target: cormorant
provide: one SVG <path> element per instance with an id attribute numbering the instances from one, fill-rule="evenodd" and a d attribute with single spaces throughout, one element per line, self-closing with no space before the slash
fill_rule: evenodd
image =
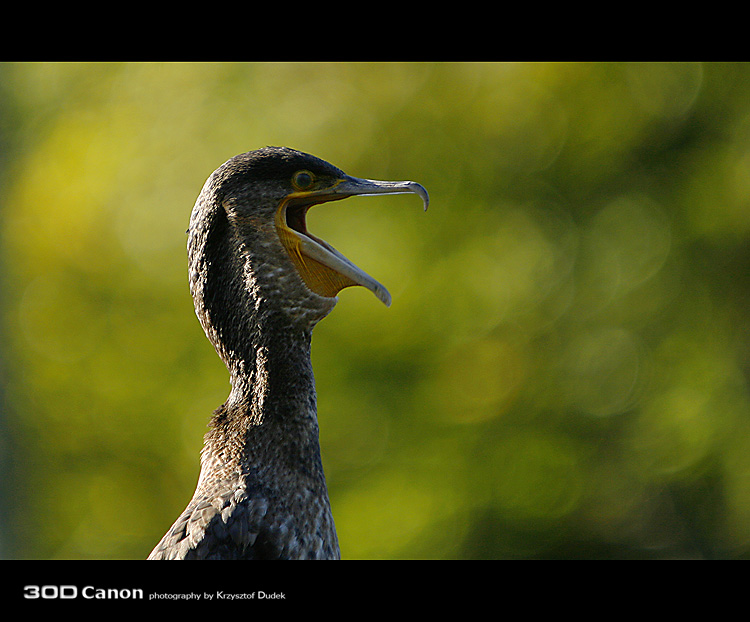
<path id="1" fill-rule="evenodd" d="M 414 182 L 386 182 L 354 178 L 317 157 L 284 147 L 267 147 L 230 158 L 208 178 L 193 208 L 188 232 L 189 282 L 197 316 L 206 334 L 230 372 L 231 390 L 227 401 L 214 412 L 201 454 L 201 467 L 197 488 L 188 506 L 150 554 L 149 559 L 339 559 L 340 552 L 321 461 L 315 388 L 310 353 L 312 328 L 335 307 L 339 290 L 358 284 L 371 290 L 387 306 L 391 300 L 386 289 L 327 243 L 311 234 L 306 227 L 305 213 L 311 206 L 356 195 L 414 193 L 422 198 L 426 210 L 429 196 L 423 186 Z"/>

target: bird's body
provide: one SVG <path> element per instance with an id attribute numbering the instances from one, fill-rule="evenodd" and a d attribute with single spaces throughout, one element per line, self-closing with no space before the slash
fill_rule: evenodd
<path id="1" fill-rule="evenodd" d="M 312 327 L 332 310 L 337 300 L 334 294 L 347 285 L 364 285 L 387 304 L 391 301 L 385 289 L 331 247 L 306 231 L 305 213 L 312 205 L 357 194 L 415 192 L 427 202 L 426 190 L 412 182 L 375 182 L 348 177 L 342 171 L 315 157 L 285 148 L 266 148 L 231 158 L 208 178 L 192 212 L 188 243 L 190 284 L 197 314 L 206 334 L 229 370 L 232 388 L 227 401 L 214 412 L 201 456 L 201 469 L 197 488 L 188 506 L 151 553 L 148 559 L 339 559 L 340 553 L 320 455 L 315 386 L 310 356 Z"/>
<path id="2" fill-rule="evenodd" d="M 215 412 L 204 445 L 199 483 L 190 504 L 152 554 L 152 558 L 219 559 L 284 559 L 288 558 L 335 559 L 340 556 L 320 455 L 314 381 L 310 361 L 310 332 L 277 324 L 272 332 L 262 323 L 252 347 L 253 360 L 245 362 L 250 369 L 249 382 L 233 386 L 231 397 Z M 274 334 L 278 329 L 285 340 L 263 345 L 262 334 Z"/>

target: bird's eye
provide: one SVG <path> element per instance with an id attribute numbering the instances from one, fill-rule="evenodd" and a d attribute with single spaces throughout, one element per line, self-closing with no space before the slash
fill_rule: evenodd
<path id="1" fill-rule="evenodd" d="M 300 190 L 305 190 L 311 187 L 314 181 L 314 176 L 311 172 L 304 170 L 295 173 L 292 178 L 292 183 L 295 189 Z"/>

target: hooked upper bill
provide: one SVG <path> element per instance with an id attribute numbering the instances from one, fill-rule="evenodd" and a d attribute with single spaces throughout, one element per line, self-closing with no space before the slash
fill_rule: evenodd
<path id="1" fill-rule="evenodd" d="M 359 268 L 331 245 L 307 231 L 305 216 L 308 209 L 314 205 L 355 196 L 369 196 L 381 194 L 417 194 L 422 200 L 425 211 L 429 206 L 429 197 L 427 191 L 422 185 L 412 181 L 383 181 L 363 179 L 345 176 L 328 188 L 317 190 L 292 192 L 280 203 L 276 216 L 276 226 L 280 239 L 308 288 L 321 296 L 334 297 L 342 289 L 349 286 L 360 285 L 372 291 L 386 306 L 390 306 L 391 296 L 385 287 Z"/>

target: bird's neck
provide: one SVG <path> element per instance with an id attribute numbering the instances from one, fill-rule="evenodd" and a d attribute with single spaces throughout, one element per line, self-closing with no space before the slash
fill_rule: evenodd
<path id="1" fill-rule="evenodd" d="M 274 294 L 278 289 L 279 270 L 269 266 L 269 260 L 248 255 L 253 245 L 242 241 L 219 209 L 208 228 L 191 230 L 190 242 L 190 281 L 197 314 L 209 339 L 229 370 L 232 388 L 229 398 L 214 414 L 203 452 L 203 474 L 215 469 L 237 468 L 247 470 L 262 464 L 266 468 L 282 468 L 289 472 L 314 470 L 308 475 L 324 490 L 325 486 L 320 458 L 315 387 L 310 355 L 311 335 L 315 321 L 326 314 L 336 302 L 327 303 L 329 308 L 309 314 L 314 320 L 306 319 L 306 313 L 290 313 Z"/>
<path id="2" fill-rule="evenodd" d="M 204 447 L 204 456 L 221 456 L 222 469 L 232 465 L 243 470 L 259 465 L 293 472 L 313 469 L 314 473 L 305 473 L 322 484 L 324 480 L 320 455 L 315 385 L 310 356 L 310 333 L 288 331 L 264 331 L 261 327 L 243 357 L 229 361 L 232 387 L 228 400 L 214 413 Z M 271 339 L 265 338 L 270 334 L 275 336 Z"/>

